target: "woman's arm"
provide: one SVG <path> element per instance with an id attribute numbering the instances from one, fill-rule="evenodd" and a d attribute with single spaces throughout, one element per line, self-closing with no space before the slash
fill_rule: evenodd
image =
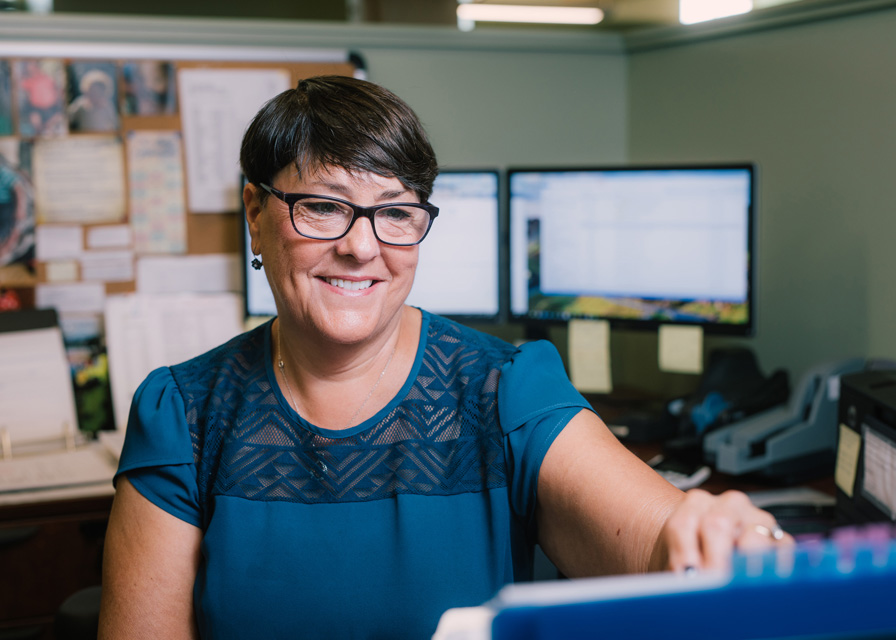
<path id="1" fill-rule="evenodd" d="M 546 454 L 539 475 L 536 513 L 539 543 L 561 572 L 570 577 L 641 572 L 651 570 L 713 569 L 728 567 L 733 548 L 756 548 L 778 543 L 754 528 L 757 524 L 772 530 L 777 526 L 771 515 L 754 507 L 744 493 L 730 491 L 716 497 L 700 489 L 681 492 L 625 448 L 595 414 L 583 409 L 557 437 Z"/>
<path id="2" fill-rule="evenodd" d="M 198 566 L 201 530 L 167 513 L 142 496 L 123 476 L 118 481 L 105 542 L 103 566 L 101 607 L 98 638 L 103 639 L 126 638 L 130 640 L 165 638 L 175 640 L 198 637 L 193 606 L 193 587 Z"/>

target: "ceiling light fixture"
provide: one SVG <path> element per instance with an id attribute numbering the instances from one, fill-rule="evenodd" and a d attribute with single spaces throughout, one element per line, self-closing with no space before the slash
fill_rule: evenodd
<path id="1" fill-rule="evenodd" d="M 594 25 L 599 23 L 605 16 L 600 9 L 584 7 L 559 7 L 497 4 L 484 4 L 466 2 L 457 6 L 457 17 L 459 22 L 502 22 L 525 23 Z"/>
<path id="2" fill-rule="evenodd" d="M 681 24 L 692 24 L 750 12 L 753 8 L 753 0 L 679 0 L 679 20 Z"/>

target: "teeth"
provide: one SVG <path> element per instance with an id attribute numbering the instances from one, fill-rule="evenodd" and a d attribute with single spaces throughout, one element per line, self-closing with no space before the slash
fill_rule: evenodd
<path id="1" fill-rule="evenodd" d="M 327 278 L 326 280 L 330 285 L 347 290 L 356 291 L 365 289 L 371 286 L 373 282 L 372 280 L 356 281 L 350 281 L 337 278 Z"/>

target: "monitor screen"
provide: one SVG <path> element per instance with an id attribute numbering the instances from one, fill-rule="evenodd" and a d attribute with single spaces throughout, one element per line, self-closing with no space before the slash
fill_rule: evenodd
<path id="1" fill-rule="evenodd" d="M 615 327 L 652 328 L 664 323 L 701 325 L 709 333 L 751 335 L 753 328 L 753 281 L 754 169 L 752 165 L 562 169 L 511 169 L 508 173 L 509 186 L 511 315 L 515 319 L 530 322 L 565 321 L 574 318 L 610 319 Z"/>
<path id="2" fill-rule="evenodd" d="M 495 170 L 445 170 L 437 177 L 430 201 L 441 210 L 429 233 L 420 246 L 418 267 L 407 303 L 438 314 L 459 319 L 490 321 L 497 319 L 500 311 L 499 228 L 500 205 L 499 198 L 499 173 Z M 276 315 L 275 303 L 263 270 L 255 270 L 249 265 L 252 257 L 247 226 L 244 221 L 243 259 L 246 311 L 247 317 L 256 318 Z"/>

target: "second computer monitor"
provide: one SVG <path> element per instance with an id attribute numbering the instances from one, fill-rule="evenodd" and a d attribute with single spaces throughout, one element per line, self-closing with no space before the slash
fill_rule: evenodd
<path id="1" fill-rule="evenodd" d="M 409 304 L 449 317 L 488 320 L 497 319 L 500 309 L 499 287 L 500 277 L 499 246 L 499 177 L 497 171 L 477 171 L 447 170 L 438 175 L 430 201 L 441 210 L 426 238 L 420 246 L 418 266 L 414 285 L 408 299 Z"/>
<path id="2" fill-rule="evenodd" d="M 702 325 L 708 333 L 751 335 L 754 315 L 753 300 L 753 214 L 754 168 L 750 164 L 724 166 L 561 169 L 511 169 L 509 173 L 511 315 L 527 323 L 566 321 L 573 318 L 602 318 L 630 328 L 650 328 L 665 323 Z"/>

